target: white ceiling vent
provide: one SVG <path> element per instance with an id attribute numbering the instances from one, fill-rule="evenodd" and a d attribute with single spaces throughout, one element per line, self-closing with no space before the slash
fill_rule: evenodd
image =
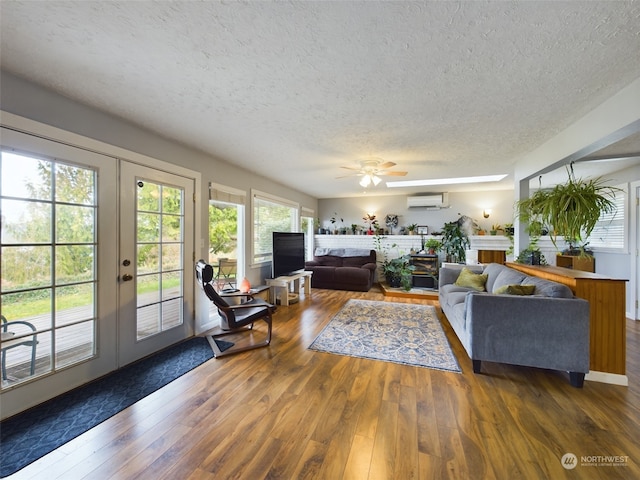
<path id="1" fill-rule="evenodd" d="M 439 193 L 437 194 L 427 194 L 411 196 L 407 196 L 407 207 L 410 208 L 426 207 L 427 208 L 444 208 L 448 206 L 448 193 Z"/>

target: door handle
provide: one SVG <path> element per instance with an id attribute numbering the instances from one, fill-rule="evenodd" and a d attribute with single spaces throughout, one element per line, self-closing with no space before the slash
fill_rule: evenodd
<path id="1" fill-rule="evenodd" d="M 129 274 L 124 274 L 122 277 L 122 281 L 131 281 L 133 278 L 133 276 Z"/>

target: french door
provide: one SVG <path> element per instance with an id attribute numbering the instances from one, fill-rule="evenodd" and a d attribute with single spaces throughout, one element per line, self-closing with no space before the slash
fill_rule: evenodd
<path id="1" fill-rule="evenodd" d="M 6 353 L 2 366 L 7 372 L 0 382 L 0 418 L 5 418 L 94 379 L 192 335 L 194 330 L 193 308 L 194 204 L 194 179 L 126 161 L 107 155 L 2 127 L 0 167 L 0 211 L 3 219 L 0 232 L 0 312 L 9 322 L 0 342 Z M 32 339 L 36 334 L 35 361 L 30 346 L 5 347 Z M 34 330 L 21 330 L 27 322 Z"/>
<path id="2" fill-rule="evenodd" d="M 147 167 L 121 161 L 120 194 L 120 219 L 119 300 L 120 305 L 119 338 L 119 364 L 123 365 L 136 360 L 187 337 L 193 333 L 192 302 L 185 300 L 192 296 L 194 281 L 192 269 L 194 251 L 193 247 L 194 191 L 193 180 Z"/>

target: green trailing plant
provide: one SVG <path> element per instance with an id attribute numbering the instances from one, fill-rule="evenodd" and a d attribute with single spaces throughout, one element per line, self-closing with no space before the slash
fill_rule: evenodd
<path id="1" fill-rule="evenodd" d="M 515 261 L 518 263 L 532 265 L 546 265 L 548 264 L 544 255 L 535 245 L 531 246 L 519 252 L 519 254 Z"/>
<path id="2" fill-rule="evenodd" d="M 525 229 L 529 236 L 529 244 L 526 249 L 519 252 L 518 257 L 514 260 L 518 263 L 533 265 L 548 265 L 545 257 L 538 246 L 539 239 L 546 231 L 544 225 L 538 220 L 531 220 L 526 226 Z"/>
<path id="3" fill-rule="evenodd" d="M 509 239 L 510 243 L 510 245 L 506 252 L 505 251 L 506 255 L 510 255 L 514 253 L 514 228 L 513 223 L 506 223 L 505 226 L 504 231 L 504 235 Z"/>
<path id="4" fill-rule="evenodd" d="M 557 237 L 562 236 L 570 245 L 570 249 L 577 247 L 584 254 L 583 242 L 588 238 L 599 220 L 602 214 L 615 212 L 615 193 L 621 189 L 605 185 L 605 181 L 601 177 L 585 180 L 575 178 L 572 166 L 568 171 L 568 179 L 566 183 L 557 185 L 550 189 L 540 189 L 528 198 L 516 202 L 516 208 L 521 221 L 526 223 L 537 220 L 544 225 L 548 225 L 552 242 L 558 251 Z"/>

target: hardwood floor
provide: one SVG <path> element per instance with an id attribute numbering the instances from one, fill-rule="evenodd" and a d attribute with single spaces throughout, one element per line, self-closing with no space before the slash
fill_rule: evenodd
<path id="1" fill-rule="evenodd" d="M 316 352 L 306 348 L 348 298 L 432 304 L 433 300 L 385 298 L 379 290 L 360 293 L 313 289 L 310 298 L 302 298 L 299 304 L 279 308 L 274 318 L 274 339 L 270 347 L 215 360 L 211 360 L 19 472 L 14 478 L 52 479 L 304 479 L 591 479 L 640 478 L 640 324 L 628 321 L 627 367 L 629 388 L 586 381 L 583 390 L 571 387 L 564 373 L 483 362 L 483 375 L 472 374 L 471 362 L 445 320 L 444 328 L 464 373 L 460 374 Z M 560 460 L 565 453 L 575 453 L 577 466 L 572 470 L 565 469 Z M 597 456 L 618 456 L 618 466 L 609 466 Z"/>

